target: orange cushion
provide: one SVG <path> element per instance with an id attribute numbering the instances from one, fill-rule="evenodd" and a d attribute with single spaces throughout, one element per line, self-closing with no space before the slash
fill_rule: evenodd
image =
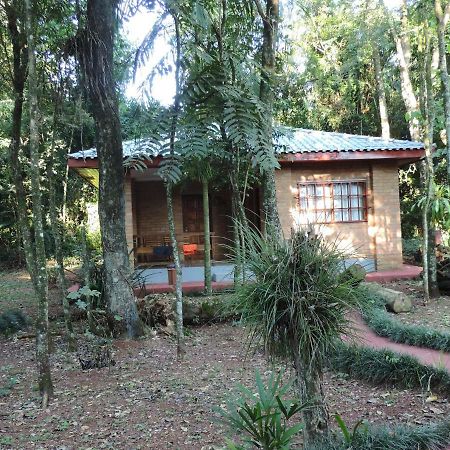
<path id="1" fill-rule="evenodd" d="M 197 251 L 198 245 L 196 244 L 184 244 L 183 247 L 183 251 L 184 255 L 192 255 L 196 253 Z"/>

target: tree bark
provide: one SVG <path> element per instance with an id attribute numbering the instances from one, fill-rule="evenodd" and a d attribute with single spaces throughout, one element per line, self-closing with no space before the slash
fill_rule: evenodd
<path id="1" fill-rule="evenodd" d="M 386 98 L 385 86 L 383 80 L 382 72 L 379 49 L 376 42 L 372 41 L 372 50 L 375 73 L 375 77 L 377 86 L 377 90 L 379 107 L 380 119 L 382 134 L 383 139 L 390 139 L 390 128 L 389 121 Z"/>
<path id="2" fill-rule="evenodd" d="M 317 361 L 313 362 L 305 360 L 298 348 L 298 344 L 293 342 L 292 346 L 294 354 L 294 368 L 296 375 L 296 382 L 301 403 L 309 405 L 302 412 L 304 424 L 304 448 L 307 449 L 328 437 L 329 431 L 329 414 L 325 400 L 325 396 L 322 383 L 322 371 Z"/>
<path id="3" fill-rule="evenodd" d="M 57 283 L 59 292 L 63 306 L 64 322 L 65 320 L 67 342 L 69 351 L 75 351 L 77 347 L 75 334 L 71 320 L 69 302 L 67 296 L 67 289 L 65 277 L 61 231 L 61 224 L 59 218 L 60 212 L 57 205 L 53 175 L 53 156 L 54 146 L 52 142 L 51 150 L 52 154 L 50 155 L 47 170 L 49 186 L 49 214 L 55 249 L 55 254 L 57 274 Z M 54 137 L 52 139 L 54 143 Z"/>
<path id="4" fill-rule="evenodd" d="M 17 12 L 11 4 L 5 2 L 4 6 L 8 21 L 8 27 L 13 53 L 13 69 L 12 80 L 14 91 L 14 104 L 12 115 L 11 139 L 9 156 L 16 197 L 19 235 L 21 235 L 27 268 L 33 283 L 36 279 L 35 256 L 32 244 L 32 238 L 29 226 L 29 220 L 26 199 L 26 194 L 23 182 L 23 169 L 19 160 L 19 156 L 21 145 L 21 134 L 23 111 L 25 80 L 26 82 L 28 58 L 25 35 L 19 29 Z"/>
<path id="5" fill-rule="evenodd" d="M 173 255 L 176 273 L 176 284 L 175 288 L 176 300 L 175 308 L 176 318 L 177 350 L 177 359 L 181 360 L 186 352 L 185 348 L 183 320 L 183 303 L 182 280 L 182 268 L 181 264 L 177 238 L 176 237 L 174 212 L 173 207 L 172 182 L 166 179 L 166 192 L 168 215 L 169 230 L 173 251 Z M 173 9 L 171 14 L 174 21 L 176 42 L 175 67 L 175 93 L 170 134 L 170 156 L 173 160 L 175 156 L 175 141 L 180 109 L 181 81 L 181 43 L 180 26 L 177 14 Z"/>
<path id="6" fill-rule="evenodd" d="M 450 15 L 450 1 L 446 6 L 443 12 L 441 0 L 435 0 L 435 13 L 437 20 L 437 31 L 439 55 L 439 70 L 444 96 L 444 109 L 445 123 L 446 139 L 447 161 L 447 182 L 450 182 L 450 81 L 447 64 L 446 55 L 446 44 L 445 40 L 446 28 Z"/>
<path id="7" fill-rule="evenodd" d="M 273 149 L 272 125 L 273 119 L 273 103 L 274 99 L 273 88 L 276 63 L 275 59 L 279 17 L 279 0 L 266 0 L 265 12 L 258 0 L 254 0 L 263 23 L 262 66 L 262 70 L 260 86 L 260 99 L 266 107 L 267 121 L 266 139 L 269 147 Z M 263 174 L 262 181 L 263 205 L 265 224 L 265 233 L 269 234 L 273 233 L 276 238 L 281 237 L 282 232 L 277 205 L 276 193 L 275 168 L 267 171 Z"/>
<path id="8" fill-rule="evenodd" d="M 50 373 L 48 319 L 48 284 L 42 210 L 39 162 L 39 138 L 38 119 L 39 121 L 37 90 L 37 80 L 36 69 L 33 19 L 30 0 L 25 0 L 26 24 L 26 30 L 28 45 L 28 92 L 30 112 L 29 139 L 30 163 L 29 173 L 30 177 L 34 234 L 35 262 L 35 288 L 38 299 L 38 311 L 36 340 L 37 346 L 38 381 L 39 388 L 42 398 L 42 404 L 45 409 L 49 400 L 53 395 L 53 386 Z"/>
<path id="9" fill-rule="evenodd" d="M 179 253 L 178 242 L 176 237 L 173 205 L 172 184 L 170 181 L 166 183 L 166 193 L 168 216 L 169 231 L 173 252 L 174 263 L 176 272 L 176 283 L 175 287 L 176 301 L 175 311 L 176 315 L 177 354 L 177 359 L 181 360 L 186 352 L 185 348 L 183 322 L 183 305 L 182 282 L 182 270 Z"/>
<path id="10" fill-rule="evenodd" d="M 432 60 L 431 41 L 428 28 L 425 28 L 424 70 L 422 76 L 421 100 L 424 119 L 424 136 L 425 158 L 423 166 L 423 181 L 426 198 L 423 213 L 423 243 L 424 283 L 425 303 L 429 300 L 430 296 L 435 297 L 439 295 L 439 289 L 437 283 L 437 270 L 434 233 L 433 227 L 430 223 L 430 216 L 429 212 L 434 200 L 434 181 L 435 175 L 433 159 L 433 134 L 435 114 L 434 109 L 434 100 L 432 90 Z"/>
<path id="11" fill-rule="evenodd" d="M 122 317 L 128 337 L 134 338 L 143 334 L 142 325 L 138 315 L 133 289 L 130 283 L 131 271 L 126 242 L 125 223 L 123 150 L 117 98 L 113 73 L 114 63 L 113 59 L 116 1 L 106 0 L 87 0 L 87 24 L 83 36 L 82 50 L 80 60 L 87 92 L 96 126 L 96 139 L 99 164 L 99 213 L 105 274 L 105 297 L 111 313 Z"/>
<path id="12" fill-rule="evenodd" d="M 417 100 L 411 80 L 410 73 L 410 64 L 411 52 L 408 31 L 407 5 L 406 0 L 403 0 L 401 12 L 401 30 L 398 34 L 393 24 L 391 30 L 394 36 L 397 52 L 397 56 L 399 64 L 402 96 L 408 116 L 409 127 L 411 138 L 415 141 L 421 141 L 421 132 L 419 120 L 420 111 L 419 104 Z"/>
<path id="13" fill-rule="evenodd" d="M 209 184 L 207 179 L 203 179 L 202 182 L 203 202 L 204 234 L 204 280 L 205 292 L 208 296 L 212 294 L 211 255 L 211 245 L 210 222 L 209 195 Z"/>

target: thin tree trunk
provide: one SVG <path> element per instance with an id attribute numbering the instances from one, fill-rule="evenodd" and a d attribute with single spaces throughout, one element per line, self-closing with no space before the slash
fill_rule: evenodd
<path id="1" fill-rule="evenodd" d="M 234 248 L 234 265 L 235 263 L 234 272 L 234 283 L 236 287 L 240 285 L 242 281 L 243 265 L 242 253 L 241 240 L 239 229 L 240 225 L 239 219 L 239 215 L 237 202 L 239 201 L 239 195 L 236 195 L 235 190 L 235 186 L 231 182 L 232 193 L 231 197 L 232 205 L 233 232 Z"/>
<path id="2" fill-rule="evenodd" d="M 421 133 L 419 120 L 420 108 L 412 84 L 410 74 L 410 63 L 411 53 L 408 32 L 407 5 L 406 0 L 403 0 L 401 12 L 401 28 L 400 33 L 396 32 L 395 25 L 391 25 L 391 30 L 394 36 L 397 52 L 397 56 L 399 64 L 402 96 L 408 116 L 409 127 L 411 138 L 415 141 L 421 141 Z"/>
<path id="3" fill-rule="evenodd" d="M 176 274 L 175 295 L 176 293 L 176 324 L 177 346 L 177 359 L 181 360 L 186 352 L 185 348 L 183 324 L 183 305 L 182 282 L 182 269 L 180 259 L 177 239 L 176 237 L 173 204 L 172 186 L 171 182 L 166 182 L 166 193 L 168 216 L 169 231 L 171 242 L 173 249 L 173 255 Z"/>
<path id="4" fill-rule="evenodd" d="M 318 362 L 314 362 L 306 361 L 299 350 L 297 345 L 294 341 L 293 345 L 294 359 L 294 368 L 296 375 L 296 381 L 301 403 L 309 405 L 302 412 L 304 424 L 304 448 L 307 449 L 328 437 L 329 433 L 329 414 L 325 399 L 322 380 L 322 371 Z"/>
<path id="5" fill-rule="evenodd" d="M 423 160 L 421 169 L 422 173 L 423 185 L 426 189 L 425 193 L 426 197 L 422 212 L 422 253 L 423 275 L 424 304 L 427 304 L 430 299 L 429 266 L 429 222 L 428 213 L 430 205 L 431 193 L 431 185 L 429 181 L 429 177 L 427 163 Z"/>
<path id="6" fill-rule="evenodd" d="M 186 352 L 185 347 L 183 323 L 183 304 L 182 281 L 182 270 L 177 239 L 175 231 L 175 222 L 173 206 L 172 183 L 170 180 L 166 180 L 166 192 L 168 215 L 169 231 L 173 250 L 173 254 L 176 273 L 176 284 L 175 288 L 176 300 L 176 323 L 177 345 L 177 359 L 181 360 Z M 179 22 L 178 17 L 176 12 L 172 10 L 171 14 L 174 21 L 176 40 L 175 69 L 175 94 L 172 115 L 172 120 L 170 134 L 170 157 L 174 160 L 175 154 L 175 140 L 180 109 L 181 79 L 181 39 Z"/>
<path id="7" fill-rule="evenodd" d="M 90 289 L 92 280 L 91 279 L 91 258 L 90 251 L 87 238 L 86 226 L 84 224 L 81 229 L 82 239 L 82 254 L 83 260 L 82 269 L 84 285 Z M 96 327 L 92 312 L 93 310 L 93 296 L 88 295 L 86 299 L 86 311 L 89 331 L 94 334 L 98 333 Z"/>
<path id="8" fill-rule="evenodd" d="M 262 67 L 262 72 L 260 86 L 260 99 L 266 105 L 267 121 L 266 139 L 269 147 L 273 150 L 272 126 L 273 118 L 273 106 L 274 96 L 273 92 L 274 78 L 276 67 L 275 55 L 278 31 L 279 13 L 279 0 L 266 0 L 265 12 L 259 0 L 254 0 L 256 6 L 263 22 Z M 262 181 L 263 205 L 265 224 L 265 234 L 272 234 L 277 237 L 281 237 L 282 233 L 277 204 L 276 193 L 275 168 L 267 171 L 263 174 Z"/>
<path id="9" fill-rule="evenodd" d="M 209 195 L 209 184 L 207 180 L 203 178 L 202 183 L 203 201 L 204 235 L 204 280 L 205 292 L 208 296 L 212 294 L 211 255 L 211 245 L 210 222 Z"/>
<path id="10" fill-rule="evenodd" d="M 49 212 L 51 228 L 53 236 L 55 249 L 55 254 L 57 274 L 57 283 L 59 292 L 63 306 L 63 311 L 66 329 L 67 341 L 69 351 L 75 351 L 77 347 L 76 343 L 76 339 L 71 320 L 69 302 L 67 296 L 67 289 L 65 277 L 61 231 L 61 224 L 59 220 L 59 211 L 57 205 L 53 175 L 53 156 L 54 146 L 52 142 L 51 150 L 52 154 L 50 155 L 47 170 L 49 186 Z"/>
<path id="11" fill-rule="evenodd" d="M 87 0 L 87 27 L 84 32 L 83 46 L 80 58 L 84 78 L 96 126 L 96 137 L 99 166 L 99 212 L 105 273 L 105 295 L 108 306 L 112 314 L 122 317 L 128 337 L 133 338 L 143 335 L 143 327 L 138 315 L 133 289 L 130 283 L 131 271 L 126 242 L 125 223 L 124 178 L 122 141 L 117 98 L 113 73 L 114 63 L 113 59 L 116 1 L 106 0 Z"/>
<path id="12" fill-rule="evenodd" d="M 446 28 L 450 15 L 450 1 L 446 6 L 444 12 L 442 8 L 441 0 L 435 0 L 435 12 L 438 24 L 437 28 L 439 55 L 439 69 L 444 95 L 444 111 L 445 121 L 446 139 L 447 161 L 447 182 L 450 183 L 450 81 L 447 64 L 446 55 L 446 42 L 445 40 Z"/>
<path id="13" fill-rule="evenodd" d="M 385 139 L 390 139 L 390 128 L 389 121 L 386 98 L 385 86 L 383 80 L 381 64 L 379 50 L 376 42 L 372 41 L 372 50 L 375 73 L 375 77 L 377 86 L 378 100 L 379 107 L 382 136 Z"/>
<path id="14" fill-rule="evenodd" d="M 48 280 L 47 276 L 42 209 L 39 163 L 39 139 L 38 118 L 37 81 L 35 57 L 34 30 L 31 6 L 30 0 L 25 0 L 26 24 L 28 47 L 28 91 L 30 110 L 30 137 L 29 141 L 30 159 L 30 165 L 29 172 L 30 176 L 33 219 L 36 274 L 35 286 L 39 304 L 38 313 L 36 339 L 37 347 L 38 381 L 39 388 L 42 398 L 42 404 L 45 409 L 49 400 L 53 395 L 53 386 L 50 373 L 48 319 Z"/>
<path id="15" fill-rule="evenodd" d="M 434 230 L 430 223 L 430 216 L 429 212 L 434 199 L 434 181 L 433 144 L 433 134 L 435 113 L 434 110 L 434 102 L 432 90 L 432 72 L 431 74 L 432 55 L 430 37 L 428 28 L 425 28 L 424 65 L 421 94 L 421 103 L 423 104 L 424 120 L 424 135 L 425 157 L 423 175 L 426 198 L 423 216 L 423 251 L 424 273 L 424 281 L 425 303 L 429 300 L 430 296 L 435 297 L 439 295 L 439 291 L 437 283 L 437 269 L 435 247 L 435 240 L 430 240 L 430 236 L 434 237 Z"/>

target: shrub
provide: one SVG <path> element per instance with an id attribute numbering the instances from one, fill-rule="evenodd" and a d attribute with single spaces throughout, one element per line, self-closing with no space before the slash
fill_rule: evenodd
<path id="1" fill-rule="evenodd" d="M 386 337 L 395 342 L 434 349 L 447 352 L 450 352 L 450 334 L 423 326 L 409 325 L 392 318 L 390 314 L 386 311 L 382 297 L 371 290 L 360 287 L 357 294 L 366 299 L 367 306 L 363 313 L 363 317 L 368 326 L 376 333 L 381 336 Z"/>
<path id="2" fill-rule="evenodd" d="M 383 384 L 385 383 L 405 388 L 416 387 L 423 387 L 450 395 L 450 374 L 445 370 L 421 364 L 417 359 L 406 355 L 400 355 L 388 350 L 379 350 L 352 345 L 341 342 L 335 348 L 328 358 L 328 365 L 332 370 L 349 374 L 353 378 L 360 379 L 377 384 Z"/>
<path id="3" fill-rule="evenodd" d="M 245 242 L 243 259 L 245 272 L 251 274 L 254 281 L 236 287 L 236 305 L 245 323 L 249 324 L 251 339 L 258 343 L 262 341 L 268 355 L 291 362 L 295 368 L 298 386 L 299 396 L 302 402 L 309 403 L 310 407 L 302 412 L 305 425 L 305 446 L 327 434 L 329 418 L 322 392 L 321 383 L 324 359 L 340 335 L 348 331 L 348 310 L 361 304 L 361 297 L 354 294 L 354 279 L 346 280 L 342 276 L 342 261 L 346 258 L 338 249 L 337 243 L 327 241 L 310 230 L 296 230 L 289 241 L 281 237 L 261 235 L 257 230 L 244 230 Z M 236 255 L 237 259 L 242 255 Z"/>
<path id="4" fill-rule="evenodd" d="M 350 447 L 344 439 L 338 438 L 331 439 L 327 442 L 312 447 L 310 450 L 414 450 L 436 450 L 445 449 L 450 441 L 450 421 L 445 420 L 440 423 L 422 426 L 408 426 L 402 425 L 393 427 L 381 426 L 373 426 L 368 428 L 366 433 L 357 433 L 353 439 Z"/>
<path id="5" fill-rule="evenodd" d="M 0 333 L 5 335 L 9 335 L 20 330 L 24 329 L 28 326 L 28 322 L 29 322 L 27 318 L 23 312 L 19 310 L 9 310 L 4 313 L 0 315 Z"/>
<path id="6" fill-rule="evenodd" d="M 252 393 L 249 389 L 241 385 L 239 387 L 239 397 L 235 400 L 227 402 L 227 410 L 219 409 L 224 422 L 236 433 L 244 433 L 244 442 L 248 447 L 239 445 L 229 440 L 227 449 L 260 448 L 267 450 L 278 449 L 282 450 L 289 449 L 293 437 L 303 429 L 301 422 L 289 427 L 288 422 L 292 417 L 303 409 L 297 402 L 284 399 L 292 383 L 281 386 L 282 371 L 275 377 L 272 373 L 266 387 L 262 381 L 260 374 L 256 371 L 256 393 Z"/>

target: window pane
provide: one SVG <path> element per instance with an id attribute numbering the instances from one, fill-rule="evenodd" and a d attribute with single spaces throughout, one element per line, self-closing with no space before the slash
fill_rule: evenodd
<path id="1" fill-rule="evenodd" d="M 348 221 L 349 219 L 349 211 L 347 210 L 343 210 L 342 213 L 342 220 L 344 221 Z"/>
<path id="2" fill-rule="evenodd" d="M 354 221 L 362 220 L 362 211 L 358 209 L 351 211 L 351 220 L 356 220 Z"/>
<path id="3" fill-rule="evenodd" d="M 338 222 L 342 222 L 342 210 L 335 210 L 335 221 Z"/>
<path id="4" fill-rule="evenodd" d="M 351 199 L 351 207 L 353 208 L 357 208 L 359 205 L 359 198 L 355 196 L 352 196 Z"/>

